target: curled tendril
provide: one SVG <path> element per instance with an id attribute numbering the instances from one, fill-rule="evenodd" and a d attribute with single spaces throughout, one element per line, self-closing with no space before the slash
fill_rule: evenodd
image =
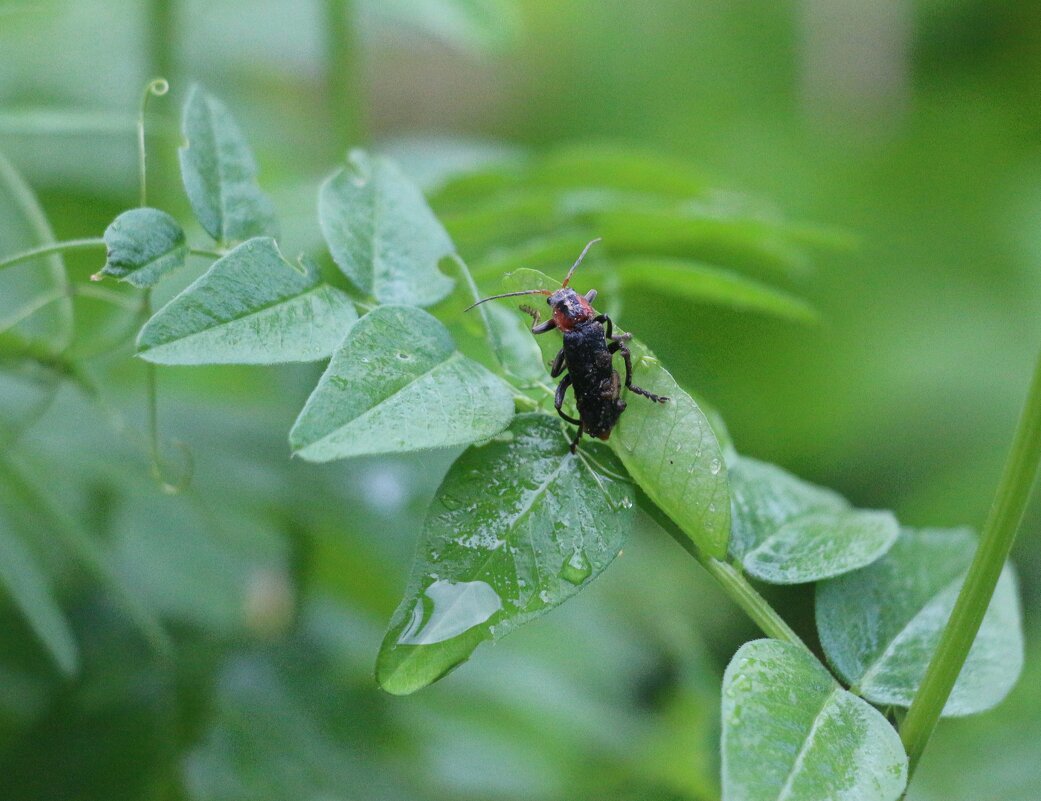
<path id="1" fill-rule="evenodd" d="M 139 107 L 137 129 L 139 164 L 140 196 L 140 207 L 147 206 L 146 158 L 145 133 L 145 113 L 150 96 L 161 97 L 167 94 L 170 88 L 169 82 L 164 77 L 157 77 L 150 81 L 143 91 Z"/>
<path id="2" fill-rule="evenodd" d="M 148 83 L 145 90 L 147 94 L 158 97 L 163 96 L 168 93 L 170 86 L 168 81 L 162 77 L 157 77 Z"/>

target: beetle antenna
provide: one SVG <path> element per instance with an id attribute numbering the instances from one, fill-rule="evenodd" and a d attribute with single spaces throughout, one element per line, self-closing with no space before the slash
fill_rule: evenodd
<path id="1" fill-rule="evenodd" d="M 587 253 L 592 246 L 602 240 L 600 236 L 588 242 L 573 265 L 568 272 L 562 284 L 562 288 L 566 288 L 574 272 L 582 262 Z"/>
<path id="2" fill-rule="evenodd" d="M 491 300 L 509 297 L 534 294 L 550 295 L 552 293 L 548 290 L 535 289 L 533 290 L 527 290 L 504 293 L 484 298 L 479 300 L 467 307 L 464 311 L 468 311 L 476 306 Z"/>

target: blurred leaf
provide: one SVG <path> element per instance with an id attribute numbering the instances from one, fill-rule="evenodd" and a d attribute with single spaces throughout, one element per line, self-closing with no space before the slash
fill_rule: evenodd
<path id="1" fill-rule="evenodd" d="M 258 236 L 278 236 L 273 204 L 257 185 L 257 167 L 252 153 L 246 140 L 230 112 L 221 101 L 205 92 L 199 85 L 193 85 L 183 110 L 182 127 L 187 144 L 179 150 L 183 183 L 194 213 L 205 230 L 220 243 L 234 243 Z"/>
<path id="2" fill-rule="evenodd" d="M 78 668 L 78 649 L 69 624 L 52 593 L 49 579 L 43 572 L 30 551 L 4 521 L 0 518 L 0 582 L 24 616 L 41 642 L 47 649 L 60 669 L 67 675 L 74 675 Z"/>
<path id="3" fill-rule="evenodd" d="M 385 306 L 368 313 L 352 327 L 293 426 L 289 437 L 294 454 L 310 461 L 326 461 L 352 456 L 439 448 L 472 443 L 503 431 L 514 414 L 512 393 L 508 385 L 484 367 L 459 353 L 443 325 L 424 311 L 408 306 Z"/>
<path id="4" fill-rule="evenodd" d="M 313 361 L 329 357 L 358 316 L 349 298 L 341 291 L 319 281 L 315 265 L 306 263 L 298 270 L 284 259 L 273 239 L 255 238 L 242 244 L 214 263 L 209 270 L 161 309 L 143 326 L 137 341 L 140 357 L 161 364 L 271 364 L 295 361 Z"/>
<path id="5" fill-rule="evenodd" d="M 417 798 L 400 785 L 402 768 L 386 759 L 392 748 L 372 750 L 374 738 L 387 743 L 392 734 L 385 725 L 386 712 L 374 703 L 371 692 L 364 695 L 352 690 L 338 671 L 316 659 L 313 631 L 308 636 L 291 638 L 281 647 L 232 652 L 215 675 L 214 702 L 203 731 L 180 766 L 188 798 L 194 801 L 285 801 L 292 798 L 319 801 L 346 801 L 359 798 L 401 801 Z"/>
<path id="6" fill-rule="evenodd" d="M 723 677 L 722 801 L 894 801 L 899 798 L 907 781 L 907 761 L 898 735 L 879 712 L 838 685 L 824 667 L 802 648 L 778 641 L 764 639 L 747 643 L 736 652 Z"/>
<path id="7" fill-rule="evenodd" d="M 818 314 L 803 300 L 783 291 L 723 269 L 694 261 L 664 257 L 628 257 L 616 260 L 610 271 L 618 276 L 624 287 L 640 290 L 655 290 L 670 298 L 680 298 L 729 306 L 742 311 L 756 311 L 803 323 L 815 322 Z M 591 268 L 585 277 L 586 283 L 594 282 L 599 271 Z"/>
<path id="8" fill-rule="evenodd" d="M 816 616 L 821 643 L 828 660 L 857 693 L 877 704 L 908 706 L 918 688 L 963 583 L 977 543 L 970 530 L 905 530 L 885 557 L 867 568 L 817 585 Z M 1010 565 L 1006 565 L 978 634 L 942 714 L 949 716 L 966 715 L 992 708 L 1006 696 L 1022 671 L 1024 650 L 1021 615 L 1015 577 Z"/>
<path id="9" fill-rule="evenodd" d="M 176 220 L 168 214 L 153 208 L 136 208 L 119 215 L 106 229 L 104 237 L 107 248 L 107 261 L 97 276 L 111 276 L 140 288 L 151 287 L 158 283 L 165 274 L 184 265 L 188 250 L 184 231 Z"/>
<path id="10" fill-rule="evenodd" d="M 795 275 L 803 273 L 809 268 L 809 260 L 803 246 L 787 231 L 783 223 L 740 217 L 734 218 L 696 207 L 675 209 L 647 209 L 622 207 L 593 210 L 583 215 L 584 221 L 604 239 L 616 253 L 651 253 L 681 256 L 705 262 L 737 266 L 753 265 Z"/>
<path id="11" fill-rule="evenodd" d="M 607 567 L 620 550 L 633 521 L 632 485 L 618 476 L 619 466 L 603 447 L 574 455 L 559 422 L 544 414 L 519 415 L 505 434 L 486 444 L 469 448 L 453 465 L 431 504 L 405 596 L 394 615 L 380 651 L 376 676 L 383 690 L 396 694 L 412 693 L 436 680 L 467 659 L 482 640 L 498 639 L 570 598 Z"/>
<path id="12" fill-rule="evenodd" d="M 38 488 L 38 483 L 19 466 L 4 458 L 0 458 L 0 486 L 5 490 L 10 503 L 16 503 L 30 510 L 41 529 L 49 533 L 69 552 L 105 587 L 109 594 L 156 651 L 162 654 L 169 654 L 170 641 L 154 610 L 129 588 L 113 567 L 109 553 L 82 526 L 79 522 Z"/>
<path id="13" fill-rule="evenodd" d="M 855 510 L 838 494 L 803 481 L 778 467 L 746 457 L 735 457 L 729 461 L 732 510 L 732 534 L 729 554 L 752 576 L 775 584 L 800 584 L 832 577 L 864 567 L 883 556 L 898 538 L 899 526 L 891 512 Z"/>
<path id="14" fill-rule="evenodd" d="M 294 601 L 292 585 L 286 575 L 287 543 L 263 516 L 246 516 L 231 505 L 242 502 L 236 497 L 204 500 L 191 490 L 176 496 L 164 496 L 148 485 L 128 493 L 113 513 L 111 529 L 114 562 L 124 580 L 163 615 L 164 619 L 196 627 L 220 637 L 279 632 L 274 617 L 281 614 L 283 623 L 291 615 Z"/>
<path id="15" fill-rule="evenodd" d="M 438 261 L 455 251 L 450 238 L 430 209 L 418 188 L 405 177 L 393 162 L 355 150 L 350 154 L 347 165 L 324 182 L 319 192 L 319 218 L 323 234 L 333 259 L 348 278 L 360 289 L 382 303 L 427 306 L 437 302 L 452 290 L 453 281 L 438 271 Z"/>
<path id="16" fill-rule="evenodd" d="M 653 193 L 657 195 L 688 198 L 702 194 L 708 187 L 704 176 L 687 161 L 670 157 L 654 151 L 603 143 L 580 143 L 561 147 L 553 150 L 532 167 L 530 180 L 535 184 L 562 188 L 595 187 L 628 191 Z"/>
<path id="17" fill-rule="evenodd" d="M 670 398 L 665 404 L 658 404 L 623 390 L 621 395 L 628 405 L 620 417 L 609 443 L 632 477 L 655 503 L 700 547 L 717 558 L 725 557 L 730 533 L 730 506 L 728 501 L 727 470 L 719 443 L 707 417 L 690 395 L 681 388 L 647 348 L 635 340 L 630 340 L 633 369 L 633 383 L 655 394 Z M 561 282 L 535 270 L 521 269 L 503 279 L 506 290 L 558 288 Z M 535 337 L 543 351 L 544 361 L 551 360 L 560 347 L 560 337 L 551 333 Z M 625 370 L 618 355 L 615 370 Z"/>
<path id="18" fill-rule="evenodd" d="M 72 337 L 73 309 L 68 279 L 63 260 L 59 254 L 53 254 L 0 272 L 0 330 L 12 331 L 27 342 L 44 347 L 48 352 L 57 353 L 67 346 Z M 0 254 L 6 255 L 55 241 L 51 227 L 34 193 L 10 161 L 0 152 Z"/>

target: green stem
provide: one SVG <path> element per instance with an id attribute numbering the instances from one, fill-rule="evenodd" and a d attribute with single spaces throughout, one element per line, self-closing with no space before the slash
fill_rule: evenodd
<path id="1" fill-rule="evenodd" d="M 916 767 L 932 734 L 975 639 L 1018 531 L 1041 461 L 1041 356 L 1039 356 L 1029 391 L 995 497 L 983 529 L 980 543 L 949 619 L 901 728 L 901 737 L 909 758 L 910 772 Z"/>
<path id="2" fill-rule="evenodd" d="M 334 135 L 333 146 L 338 159 L 347 147 L 360 143 L 364 136 L 364 127 L 362 119 L 362 99 L 359 78 L 359 50 L 356 32 L 354 5 L 352 0 L 324 0 L 325 24 L 325 71 L 326 99 Z"/>
<path id="3" fill-rule="evenodd" d="M 153 75 L 167 76 L 171 78 L 177 78 L 176 51 L 174 46 L 177 39 L 177 18 L 174 0 L 149 0 L 146 11 L 146 20 L 148 39 L 148 54 L 149 66 Z"/>
<path id="4" fill-rule="evenodd" d="M 86 238 L 53 243 L 12 255 L 0 260 L 0 270 L 4 269 L 45 256 L 79 250 L 105 248 L 106 244 L 103 238 Z"/>
<path id="5" fill-rule="evenodd" d="M 640 490 L 637 496 L 641 506 L 672 538 L 704 567 L 736 605 L 740 607 L 763 632 L 770 637 L 790 643 L 812 653 L 802 640 L 769 603 L 733 565 L 705 554 L 668 516 Z"/>
<path id="6" fill-rule="evenodd" d="M 160 97 L 165 95 L 169 90 L 169 83 L 163 78 L 155 78 L 148 83 L 144 90 L 140 101 L 137 128 L 139 167 L 139 205 L 144 208 L 147 204 L 147 181 L 146 177 L 147 171 L 146 167 L 147 155 L 145 133 L 145 117 L 148 101 L 153 96 Z"/>

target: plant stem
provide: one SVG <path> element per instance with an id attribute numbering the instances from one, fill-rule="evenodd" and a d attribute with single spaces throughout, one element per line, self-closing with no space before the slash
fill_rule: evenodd
<path id="1" fill-rule="evenodd" d="M 145 88 L 140 101 L 137 128 L 139 167 L 139 205 L 144 208 L 147 204 L 147 155 L 145 133 L 145 115 L 149 98 L 153 96 L 160 97 L 166 94 L 169 90 L 169 83 L 163 78 L 155 78 L 149 82 Z"/>
<path id="2" fill-rule="evenodd" d="M 324 0 L 325 20 L 325 67 L 326 101 L 329 111 L 333 133 L 333 147 L 336 158 L 341 158 L 348 146 L 359 144 L 364 137 L 364 126 L 362 118 L 362 95 L 360 87 L 359 61 L 353 0 Z"/>
<path id="3" fill-rule="evenodd" d="M 177 18 L 174 0 L 150 0 L 147 5 L 145 17 L 147 29 L 149 66 L 154 76 L 165 76 L 172 79 L 177 77 L 175 43 L 177 39 Z"/>
<path id="4" fill-rule="evenodd" d="M 53 243 L 18 253 L 0 260 L 0 270 L 4 269 L 45 256 L 72 251 L 102 248 L 107 247 L 103 238 L 86 238 Z"/>
<path id="5" fill-rule="evenodd" d="M 909 758 L 909 770 L 913 773 L 931 736 L 975 639 L 1018 531 L 1041 460 L 1041 356 L 1039 356 L 1025 405 L 1018 423 L 1009 455 L 975 555 L 948 622 L 943 631 L 920 687 L 911 704 L 900 733 Z"/>
<path id="6" fill-rule="evenodd" d="M 734 566 L 726 562 L 707 555 L 655 504 L 642 491 L 638 490 L 638 499 L 641 506 L 679 545 L 698 561 L 717 582 L 734 603 L 739 606 L 760 629 L 768 636 L 800 647 L 812 653 L 802 640 L 769 603 Z"/>

